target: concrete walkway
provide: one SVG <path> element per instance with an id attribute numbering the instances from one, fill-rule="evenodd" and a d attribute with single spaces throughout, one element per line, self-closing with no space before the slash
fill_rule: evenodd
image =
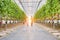
<path id="1" fill-rule="evenodd" d="M 29 26 L 23 25 L 18 28 L 17 28 L 15 32 L 13 32 L 7 36 L 0 39 L 1 40 L 58 40 L 58 39 L 49 33 L 45 30 L 40 27 L 39 25 L 35 24 L 33 26 Z"/>

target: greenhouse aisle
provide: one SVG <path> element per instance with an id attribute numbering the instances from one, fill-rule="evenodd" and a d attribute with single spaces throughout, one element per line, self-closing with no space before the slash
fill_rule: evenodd
<path id="1" fill-rule="evenodd" d="M 0 39 L 1 40 L 59 40 L 53 36 L 45 30 L 41 28 L 40 27 L 39 25 L 35 24 L 31 25 L 33 26 L 22 25 L 22 26 L 17 28 L 15 32 L 13 32 L 7 36 Z"/>

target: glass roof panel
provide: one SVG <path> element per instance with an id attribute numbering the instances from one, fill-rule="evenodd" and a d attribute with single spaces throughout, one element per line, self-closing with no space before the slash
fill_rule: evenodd
<path id="1" fill-rule="evenodd" d="M 37 10 L 39 5 L 42 0 L 19 0 L 23 8 L 28 16 L 30 16 L 34 15 L 35 11 Z"/>

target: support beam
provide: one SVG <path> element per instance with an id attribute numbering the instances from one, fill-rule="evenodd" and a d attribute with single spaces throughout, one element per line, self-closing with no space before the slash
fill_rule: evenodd
<path id="1" fill-rule="evenodd" d="M 19 1 L 25 12 L 26 12 L 26 11 L 21 1 L 19 0 Z"/>
<path id="2" fill-rule="evenodd" d="M 42 1 L 43 0 L 40 0 L 36 9 L 37 10 L 39 6 Z"/>

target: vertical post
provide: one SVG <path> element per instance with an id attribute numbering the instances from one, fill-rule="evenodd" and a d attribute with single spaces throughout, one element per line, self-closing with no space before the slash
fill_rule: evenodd
<path id="1" fill-rule="evenodd" d="M 58 27 L 59 25 L 59 12 L 57 16 L 58 17 L 57 24 Z"/>
<path id="2" fill-rule="evenodd" d="M 5 18 L 5 31 L 7 28 L 7 15 Z"/>
<path id="3" fill-rule="evenodd" d="M 0 27 L 2 30 L 2 16 L 0 14 Z"/>

